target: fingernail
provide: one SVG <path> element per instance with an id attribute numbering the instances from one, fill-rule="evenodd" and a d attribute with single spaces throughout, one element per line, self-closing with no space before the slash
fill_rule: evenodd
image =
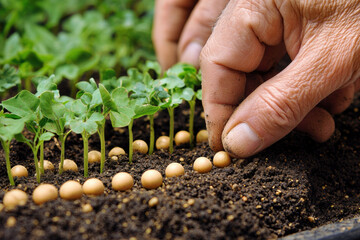
<path id="1" fill-rule="evenodd" d="M 256 133 L 251 129 L 247 123 L 240 123 L 231 130 L 224 139 L 223 144 L 224 144 L 224 148 L 229 152 L 239 157 L 246 157 L 250 156 L 256 152 L 261 146 L 262 145 L 262 141 Z"/>
<path id="2" fill-rule="evenodd" d="M 202 45 L 196 42 L 191 42 L 186 48 L 183 53 L 180 60 L 182 62 L 188 63 L 197 66 L 199 65 L 199 59 L 200 53 L 202 49 Z"/>

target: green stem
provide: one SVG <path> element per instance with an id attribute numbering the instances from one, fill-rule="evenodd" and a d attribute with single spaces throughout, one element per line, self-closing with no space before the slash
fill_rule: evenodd
<path id="1" fill-rule="evenodd" d="M 60 159 L 59 174 L 62 174 L 63 170 L 63 166 L 65 157 L 65 145 L 66 139 L 68 135 L 71 131 L 69 131 L 65 134 L 63 134 L 59 135 L 59 138 L 61 146 L 61 154 Z"/>
<path id="2" fill-rule="evenodd" d="M 89 138 L 88 134 L 84 131 L 82 134 L 83 142 L 83 147 L 84 151 L 83 155 L 84 165 L 84 177 L 88 177 L 88 138 Z"/>
<path id="3" fill-rule="evenodd" d="M 194 146 L 194 115 L 195 111 L 196 97 L 193 98 L 193 99 L 189 101 L 190 110 L 189 123 L 190 142 L 190 144 L 191 150 Z"/>
<path id="4" fill-rule="evenodd" d="M 154 149 L 155 138 L 154 123 L 154 114 L 150 115 L 149 114 L 150 126 L 150 141 L 149 154 L 151 155 L 153 153 Z"/>
<path id="5" fill-rule="evenodd" d="M 133 119 L 132 119 L 129 124 L 128 126 L 129 138 L 129 163 L 132 163 L 133 151 L 133 134 L 132 129 L 133 123 Z"/>
<path id="6" fill-rule="evenodd" d="M 38 164 L 39 164 L 38 156 L 37 155 L 38 149 L 35 147 L 33 150 L 34 160 L 35 164 L 36 174 L 37 182 L 40 183 L 41 174 L 40 169 Z"/>
<path id="7" fill-rule="evenodd" d="M 71 97 L 75 98 L 76 96 L 76 94 L 77 90 L 76 85 L 78 82 L 78 77 L 72 80 L 69 80 L 70 84 L 70 91 Z"/>
<path id="8" fill-rule="evenodd" d="M 1 144 L 4 150 L 5 154 L 6 165 L 8 177 L 11 185 L 13 186 L 15 185 L 12 174 L 11 173 L 10 156 L 10 141 L 1 141 Z"/>
<path id="9" fill-rule="evenodd" d="M 100 125 L 98 128 L 98 133 L 100 138 L 101 150 L 101 157 L 100 170 L 100 174 L 103 173 L 105 161 L 105 121 L 104 124 Z"/>
<path id="10" fill-rule="evenodd" d="M 41 174 L 44 174 L 44 142 L 42 141 L 40 145 L 40 168 Z"/>
<path id="11" fill-rule="evenodd" d="M 172 153 L 173 153 L 173 146 L 174 130 L 174 108 L 170 107 L 168 109 L 167 107 L 169 114 L 170 119 L 169 132 L 169 136 L 170 140 L 169 147 L 169 152 Z"/>
<path id="12" fill-rule="evenodd" d="M 30 77 L 26 77 L 25 80 L 25 89 L 31 92 L 32 89 L 30 88 L 32 88 L 31 83 L 31 78 Z"/>

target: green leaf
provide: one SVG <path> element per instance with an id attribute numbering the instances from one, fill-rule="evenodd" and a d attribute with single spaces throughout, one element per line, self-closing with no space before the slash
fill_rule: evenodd
<path id="1" fill-rule="evenodd" d="M 8 111 L 21 117 L 26 117 L 30 119 L 34 119 L 35 117 L 35 113 L 39 105 L 40 101 L 35 95 L 30 92 L 26 90 L 22 90 L 21 92 L 16 95 L 16 96 L 2 102 L 2 104 Z"/>
<path id="2" fill-rule="evenodd" d="M 47 141 L 51 140 L 51 139 L 54 135 L 54 134 L 50 132 L 46 132 L 42 134 L 41 134 L 39 138 L 39 141 Z"/>
<path id="3" fill-rule="evenodd" d="M 56 97 L 59 97 L 59 91 L 58 91 L 56 82 L 55 75 L 52 75 L 48 78 L 44 77 L 36 81 L 38 81 L 37 90 L 37 92 L 35 96 L 40 96 L 43 92 L 48 91 L 52 91 L 55 95 L 56 93 Z"/>
<path id="4" fill-rule="evenodd" d="M 195 94 L 194 90 L 192 88 L 186 87 L 188 88 L 182 89 L 181 94 L 181 98 L 185 100 L 185 101 L 189 101 L 192 100 Z"/>
<path id="5" fill-rule="evenodd" d="M 102 84 L 99 84 L 99 90 L 101 97 L 103 106 L 108 109 L 111 110 L 116 111 L 117 109 L 117 107 L 112 98 L 110 94 Z"/>
<path id="6" fill-rule="evenodd" d="M 171 76 L 161 79 L 160 80 L 161 85 L 165 88 L 169 89 L 181 88 L 185 86 L 185 83 L 179 78 L 174 76 Z"/>
<path id="7" fill-rule="evenodd" d="M 110 111 L 110 119 L 113 127 L 123 127 L 128 126 L 131 120 L 133 115 L 134 115 L 134 112 L 130 109 L 131 110 L 125 114 L 122 108 L 119 112 L 114 111 Z M 131 111 L 132 111 L 132 114 L 129 114 L 130 111 Z"/>
<path id="8" fill-rule="evenodd" d="M 139 118 L 146 115 L 151 115 L 157 112 L 160 108 L 156 106 L 153 106 L 148 104 L 146 105 L 136 105 L 134 110 L 135 112 L 135 116 L 133 117 L 134 119 Z"/>
<path id="9" fill-rule="evenodd" d="M 87 81 L 81 81 L 76 84 L 76 87 L 80 90 L 85 91 L 83 92 L 93 93 L 97 88 L 96 82 L 92 79 L 91 78 L 89 82 Z"/>
<path id="10" fill-rule="evenodd" d="M 129 100 L 128 93 L 126 89 L 122 87 L 118 88 L 116 88 L 111 94 L 111 96 L 113 100 L 118 107 L 121 106 L 127 106 L 129 104 Z"/>
<path id="11" fill-rule="evenodd" d="M 4 141 L 11 141 L 15 136 L 16 135 L 21 133 L 24 128 L 24 123 L 23 119 L 19 119 L 7 118 L 5 114 L 0 114 L 0 139 Z"/>
<path id="12" fill-rule="evenodd" d="M 15 68 L 14 68 L 9 65 L 5 65 L 0 71 L 0 93 L 5 91 L 21 83 L 20 77 L 19 76 Z"/>
<path id="13" fill-rule="evenodd" d="M 87 110 L 87 106 L 79 99 L 75 100 L 74 100 L 71 105 L 71 111 L 76 115 L 74 116 L 80 117 L 81 117 L 81 118 L 86 116 Z M 80 133 L 82 132 L 78 132 L 76 133 Z"/>
<path id="14" fill-rule="evenodd" d="M 56 68 L 55 73 L 56 76 L 61 78 L 64 77 L 70 80 L 74 80 L 78 78 L 79 74 L 79 68 L 77 65 L 73 64 L 67 64 L 60 66 Z"/>
<path id="15" fill-rule="evenodd" d="M 4 54 L 4 59 L 8 61 L 12 59 L 17 56 L 20 51 L 22 50 L 21 39 L 20 35 L 16 32 L 10 36 L 10 37 L 6 40 L 4 50 L 3 56 Z"/>
<path id="16" fill-rule="evenodd" d="M 202 89 L 199 89 L 196 93 L 196 97 L 197 99 L 202 100 Z"/>
<path id="17" fill-rule="evenodd" d="M 64 104 L 60 102 L 56 101 L 55 97 L 53 92 L 46 91 L 40 95 L 40 109 L 44 116 L 52 120 L 56 121 L 60 118 L 64 116 L 66 109 Z"/>

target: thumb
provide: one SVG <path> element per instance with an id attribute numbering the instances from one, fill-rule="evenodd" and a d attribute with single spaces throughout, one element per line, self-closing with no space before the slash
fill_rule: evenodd
<path id="1" fill-rule="evenodd" d="M 341 55 L 337 54 L 336 48 L 325 46 L 320 43 L 312 43 L 310 47 L 304 45 L 294 60 L 289 66 L 280 73 L 261 85 L 244 100 L 234 112 L 225 126 L 222 135 L 222 143 L 224 148 L 234 156 L 243 157 L 248 157 L 266 148 L 286 135 L 297 126 L 314 107 L 322 100 L 344 84 L 351 77 L 350 69 L 346 69 L 346 59 L 341 59 Z M 327 118 L 331 118 L 330 114 L 326 114 Z"/>

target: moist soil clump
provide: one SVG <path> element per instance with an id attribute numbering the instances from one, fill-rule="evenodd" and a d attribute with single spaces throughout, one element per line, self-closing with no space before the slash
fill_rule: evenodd
<path id="1" fill-rule="evenodd" d="M 173 154 L 160 150 L 151 155 L 134 154 L 133 164 L 129 164 L 126 156 L 121 156 L 117 162 L 107 159 L 104 174 L 99 174 L 100 164 L 89 164 L 89 177 L 99 178 L 105 184 L 105 193 L 97 197 L 83 196 L 80 200 L 70 201 L 59 199 L 38 206 L 31 199 L 31 194 L 38 184 L 34 176 L 35 170 L 31 150 L 22 143 L 13 142 L 11 148 L 11 165 L 21 164 L 28 168 L 29 178 L 15 178 L 16 186 L 11 188 L 7 177 L 3 151 L 0 152 L 0 203 L 8 190 L 15 188 L 24 190 L 29 196 L 28 203 L 13 210 L 7 210 L 0 205 L 0 239 L 128 239 L 132 237 L 139 239 L 273 239 L 358 215 L 360 204 L 360 181 L 357 181 L 360 171 L 359 161 L 360 145 L 359 96 L 354 103 L 344 114 L 336 116 L 336 131 L 330 140 L 324 143 L 316 143 L 303 134 L 294 132 L 258 155 L 245 159 L 234 159 L 230 167 L 220 168 L 213 167 L 210 173 L 200 174 L 193 171 L 192 164 L 197 157 L 207 157 L 211 159 L 214 155 L 207 143 L 199 144 L 192 150 L 187 146 L 176 146 Z M 86 179 L 83 177 L 82 142 L 79 135 L 71 134 L 66 141 L 66 157 L 75 161 L 79 167 L 79 172 L 65 172 L 61 175 L 56 172 L 47 171 L 41 178 L 41 182 L 54 184 L 58 189 L 66 180 L 76 180 L 83 184 Z M 126 128 L 114 129 L 106 125 L 107 153 L 116 145 L 128 150 L 128 133 Z M 140 179 L 143 172 L 149 169 L 155 169 L 161 172 L 164 178 L 163 185 L 156 190 L 147 190 L 142 187 Z M 111 189 L 111 177 L 122 171 L 130 173 L 134 178 L 134 187 L 130 191 L 118 192 Z M 45 143 L 45 159 L 50 160 L 57 170 L 61 152 L 55 139 Z M 148 142 L 149 128 L 146 118 L 134 121 L 134 139 L 142 139 Z M 176 116 L 175 131 L 187 129 L 188 105 L 182 105 L 175 110 Z M 180 177 L 165 178 L 165 167 L 172 162 L 178 162 L 184 166 L 186 174 Z M 157 116 L 155 127 L 157 136 L 168 134 L 168 117 L 165 111 Z M 200 105 L 196 114 L 195 131 L 206 128 L 204 121 L 200 116 Z M 89 150 L 99 150 L 100 146 L 98 136 L 91 136 Z M 149 200 L 156 197 L 158 201 L 153 200 L 149 206 Z"/>

